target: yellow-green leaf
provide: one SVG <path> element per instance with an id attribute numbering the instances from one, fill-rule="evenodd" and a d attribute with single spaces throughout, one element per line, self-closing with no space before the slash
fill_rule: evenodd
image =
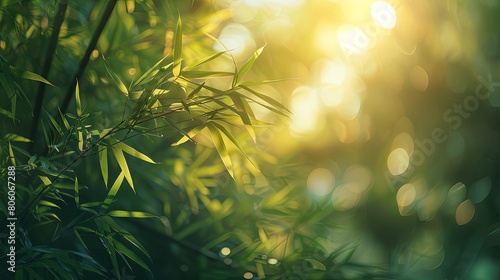
<path id="1" fill-rule="evenodd" d="M 102 176 L 106 187 L 107 187 L 108 183 L 108 167 L 107 148 L 108 147 L 99 145 L 98 147 L 99 151 L 99 162 Z"/>
<path id="2" fill-rule="evenodd" d="M 182 56 L 182 24 L 180 16 L 179 17 L 177 23 L 176 31 L 174 37 L 173 58 L 173 68 L 172 72 L 175 77 L 178 77 L 180 73 Z"/>
<path id="3" fill-rule="evenodd" d="M 77 79 L 75 90 L 75 97 L 76 107 L 77 115 L 80 116 L 81 116 L 82 112 L 82 107 L 80 97 L 80 93 L 78 80 Z"/>
<path id="4" fill-rule="evenodd" d="M 102 213 L 103 212 L 106 211 L 109 207 L 110 205 L 113 201 L 116 195 L 122 184 L 124 177 L 124 172 L 121 172 L 113 184 L 100 208 Z"/>
<path id="5" fill-rule="evenodd" d="M 135 193 L 135 191 L 132 179 L 132 177 L 122 150 L 116 146 L 113 146 L 112 149 L 114 155 L 125 177 L 125 178 Z"/>
<path id="6" fill-rule="evenodd" d="M 21 142 L 32 142 L 31 140 L 25 137 L 16 134 L 10 133 L 8 133 L 4 135 L 3 139 L 8 141 Z"/>
<path id="7" fill-rule="evenodd" d="M 225 144 L 222 136 L 217 128 L 209 123 L 207 126 L 212 136 L 214 144 L 227 170 L 233 179 L 234 179 L 234 172 L 233 165 Z"/>
<path id="8" fill-rule="evenodd" d="M 10 67 L 10 68 L 14 75 L 20 78 L 26 79 L 29 80 L 36 81 L 44 83 L 48 85 L 55 86 L 47 80 L 41 76 L 35 73 L 28 71 L 19 69 L 15 67 L 11 66 Z"/>
<path id="9" fill-rule="evenodd" d="M 264 46 L 258 49 L 245 63 L 239 70 L 236 76 L 236 79 L 233 85 L 234 86 L 240 82 L 242 78 L 251 68 L 258 57 L 259 57 L 263 50 L 265 46 L 264 44 Z"/>

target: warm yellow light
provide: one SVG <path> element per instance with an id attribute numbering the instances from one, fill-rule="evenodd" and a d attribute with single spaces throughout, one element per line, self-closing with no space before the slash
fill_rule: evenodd
<path id="1" fill-rule="evenodd" d="M 230 248 L 226 247 L 225 247 L 221 249 L 220 253 L 225 256 L 228 256 L 231 252 Z"/>
<path id="2" fill-rule="evenodd" d="M 246 279 L 252 279 L 253 277 L 253 273 L 249 272 L 247 272 L 242 276 Z"/>
<path id="3" fill-rule="evenodd" d="M 317 168 L 310 173 L 307 180 L 307 187 L 310 192 L 317 196 L 325 196 L 333 189 L 335 180 L 332 172 L 325 168 Z"/>
<path id="4" fill-rule="evenodd" d="M 278 262 L 278 260 L 274 258 L 270 258 L 269 260 L 268 258 L 268 263 L 272 265 L 276 265 Z"/>
<path id="5" fill-rule="evenodd" d="M 475 207 L 473 203 L 468 199 L 463 202 L 457 207 L 455 216 L 456 218 L 456 223 L 459 225 L 464 225 L 468 223 L 473 217 L 475 213 Z"/>
<path id="6" fill-rule="evenodd" d="M 316 91 L 308 87 L 298 87 L 292 94 L 291 107 L 291 111 L 293 115 L 290 125 L 291 131 L 301 134 L 312 132 L 317 129 L 317 125 L 319 121 L 319 114 L 320 106 Z"/>
<path id="7" fill-rule="evenodd" d="M 406 170 L 409 166 L 409 156 L 406 150 L 402 148 L 397 148 L 392 151 L 388 157 L 387 162 L 387 164 L 388 168 L 392 175 L 399 175 L 405 172 Z"/>
<path id="8" fill-rule="evenodd" d="M 387 29 L 391 29 L 395 27 L 396 23 L 396 13 L 393 7 L 388 3 L 384 1 L 376 1 L 371 7 L 371 15 L 376 24 L 383 28 Z"/>
<path id="9" fill-rule="evenodd" d="M 253 39 L 252 35 L 249 29 L 243 25 L 236 23 L 231 23 L 224 27 L 221 32 L 218 38 L 221 43 L 217 42 L 215 43 L 214 48 L 217 51 L 221 52 L 226 50 L 226 47 L 229 51 L 237 60 L 245 58 L 255 49 L 255 43 Z"/>
<path id="10" fill-rule="evenodd" d="M 369 40 L 367 36 L 363 30 L 357 26 L 347 25 L 342 25 L 338 30 L 337 34 L 337 38 L 341 48 L 349 55 L 357 55 L 361 54 L 366 51 L 369 47 Z"/>

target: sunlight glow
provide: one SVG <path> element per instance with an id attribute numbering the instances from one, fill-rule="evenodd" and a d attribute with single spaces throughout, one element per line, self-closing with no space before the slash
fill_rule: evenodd
<path id="1" fill-rule="evenodd" d="M 335 181 L 334 175 L 328 169 L 324 168 L 317 168 L 310 173 L 307 180 L 307 187 L 310 192 L 315 195 L 321 197 L 327 195 L 333 189 Z"/>
<path id="2" fill-rule="evenodd" d="M 459 225 L 464 225 L 471 221 L 475 213 L 475 207 L 473 203 L 468 199 L 467 199 L 458 206 L 455 213 L 456 223 Z"/>
<path id="3" fill-rule="evenodd" d="M 398 190 L 396 199 L 397 201 L 399 211 L 402 216 L 406 216 L 412 214 L 412 212 L 411 211 L 417 195 L 416 187 L 412 184 L 405 184 Z"/>
<path id="4" fill-rule="evenodd" d="M 225 247 L 221 249 L 220 253 L 225 256 L 228 256 L 231 252 L 230 248 L 226 247 Z"/>
<path id="5" fill-rule="evenodd" d="M 298 87 L 292 94 L 291 107 L 291 111 L 293 115 L 290 125 L 291 130 L 299 134 L 311 132 L 317 129 L 317 125 L 319 121 L 319 114 L 320 104 L 317 95 L 316 91 L 308 87 Z"/>
<path id="6" fill-rule="evenodd" d="M 396 13 L 393 7 L 388 3 L 384 1 L 376 1 L 371 7 L 371 15 L 376 24 L 383 28 L 387 29 L 391 29 L 395 27 L 396 23 Z"/>
<path id="7" fill-rule="evenodd" d="M 222 45 L 217 41 L 214 45 L 214 49 L 219 52 L 225 51 L 224 45 L 236 59 L 240 58 L 241 59 L 246 57 L 250 53 L 254 51 L 256 45 L 251 33 L 249 29 L 243 25 L 236 23 L 231 23 L 224 27 L 221 32 L 218 38 Z"/>
<path id="8" fill-rule="evenodd" d="M 348 54 L 353 55 L 358 55 L 364 53 L 368 49 L 369 45 L 369 40 L 367 36 L 360 27 L 355 26 L 351 25 L 343 25 L 338 29 L 337 38 L 341 48 Z"/>
<path id="9" fill-rule="evenodd" d="M 243 275 L 244 279 L 252 279 L 253 277 L 253 273 L 249 272 L 247 272 Z"/>
<path id="10" fill-rule="evenodd" d="M 396 176 L 401 174 L 405 172 L 409 166 L 409 156 L 406 150 L 402 148 L 397 148 L 392 151 L 388 157 L 387 161 L 387 165 L 389 170 L 391 174 Z"/>

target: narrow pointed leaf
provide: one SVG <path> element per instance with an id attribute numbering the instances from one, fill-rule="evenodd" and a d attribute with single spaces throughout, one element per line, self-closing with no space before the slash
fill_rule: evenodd
<path id="1" fill-rule="evenodd" d="M 118 142 L 117 140 L 113 139 L 109 139 L 109 142 L 114 146 L 120 149 L 124 152 L 132 156 L 142 160 L 149 163 L 156 164 L 153 160 L 144 154 L 142 153 L 122 142 Z"/>
<path id="2" fill-rule="evenodd" d="M 221 52 L 220 52 L 205 58 L 197 62 L 192 65 L 185 67 L 185 70 L 190 70 L 200 66 L 217 58 L 223 54 L 227 52 L 225 51 Z"/>
<path id="3" fill-rule="evenodd" d="M 232 162 L 222 136 L 216 126 L 215 127 L 212 123 L 208 123 L 207 126 L 212 136 L 214 144 L 227 170 L 233 179 L 234 179 L 234 171 Z"/>
<path id="4" fill-rule="evenodd" d="M 189 140 L 192 142 L 197 143 L 191 138 L 193 137 L 199 133 L 199 132 L 205 128 L 205 125 L 201 125 L 196 127 L 191 130 L 179 140 L 171 145 L 172 146 L 177 146 L 184 143 Z"/>
<path id="5" fill-rule="evenodd" d="M 105 212 L 109 207 L 113 201 L 116 195 L 122 184 L 124 177 L 124 172 L 121 172 L 113 184 L 106 197 L 104 201 L 101 205 L 100 210 L 101 212 Z"/>
<path id="6" fill-rule="evenodd" d="M 192 91 L 191 91 L 187 97 L 187 99 L 191 99 L 193 97 L 198 93 L 200 92 L 200 91 L 204 86 L 205 82 L 204 82 L 201 84 L 196 88 Z"/>
<path id="7" fill-rule="evenodd" d="M 102 176 L 106 187 L 108 186 L 108 159 L 107 154 L 108 148 L 105 146 L 98 145 L 99 153 L 99 162 Z"/>
<path id="8" fill-rule="evenodd" d="M 176 31 L 174 36 L 173 57 L 173 68 L 172 72 L 175 77 L 178 77 L 180 73 L 182 56 L 182 22 L 180 16 L 179 17 L 177 22 Z"/>
<path id="9" fill-rule="evenodd" d="M 75 90 L 75 97 L 76 107 L 77 115 L 80 116 L 81 116 L 82 112 L 82 107 L 80 97 L 80 93 L 78 80 L 77 79 Z"/>
<path id="10" fill-rule="evenodd" d="M 20 78 L 21 78 L 34 81 L 41 82 L 48 85 L 53 86 L 55 86 L 47 80 L 41 76 L 35 73 L 28 71 L 19 69 L 12 66 L 10 68 L 14 75 Z"/>
<path id="11" fill-rule="evenodd" d="M 239 83 L 244 75 L 249 71 L 255 62 L 256 60 L 260 55 L 265 47 L 265 44 L 264 46 L 260 48 L 246 61 L 244 65 L 240 68 L 236 77 L 236 80 L 234 84 L 235 85 Z"/>
<path id="12" fill-rule="evenodd" d="M 75 192 L 75 198 L 74 196 L 76 206 L 78 207 L 80 202 L 79 197 L 79 188 L 78 179 L 76 176 L 75 178 L 74 188 Z"/>
<path id="13" fill-rule="evenodd" d="M 114 155 L 125 177 L 125 178 L 135 193 L 135 191 L 131 174 L 129 169 L 125 158 L 121 149 L 113 145 L 112 150 Z"/>
<path id="14" fill-rule="evenodd" d="M 183 71 L 182 74 L 183 77 L 192 79 L 199 78 L 203 78 L 222 77 L 233 76 L 234 74 L 233 72 L 215 71 L 202 71 L 190 70 L 188 71 Z"/>
<path id="15" fill-rule="evenodd" d="M 104 59 L 105 64 L 105 68 L 115 84 L 116 84 L 119 90 L 126 96 L 130 95 L 129 94 L 127 87 L 125 85 L 119 77 L 109 66 L 106 60 Z"/>

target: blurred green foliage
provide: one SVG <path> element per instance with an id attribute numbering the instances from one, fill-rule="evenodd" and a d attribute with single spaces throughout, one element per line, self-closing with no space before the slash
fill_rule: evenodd
<path id="1" fill-rule="evenodd" d="M 0 1 L 1 182 L 7 182 L 9 166 L 16 166 L 16 279 L 268 279 L 496 279 L 500 274 L 498 264 L 500 193 L 497 187 L 499 162 L 498 59 L 499 36 L 496 23 L 499 6 L 493 1 L 387 1 L 396 26 L 378 22 L 371 1 L 157 1 L 153 0 L 97 1 Z M 1 188 L 1 215 L 8 217 L 7 188 Z M 2 263 L 6 263 L 9 247 L 2 241 Z M 1 278 L 14 276 L 2 267 Z"/>

